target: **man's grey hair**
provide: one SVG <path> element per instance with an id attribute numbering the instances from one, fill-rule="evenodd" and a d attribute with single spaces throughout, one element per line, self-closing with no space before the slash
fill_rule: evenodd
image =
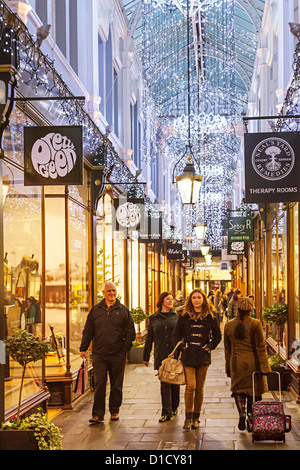
<path id="1" fill-rule="evenodd" d="M 103 291 L 106 289 L 107 285 L 111 284 L 112 285 L 116 288 L 117 291 L 117 287 L 115 283 L 111 281 L 106 281 L 103 286 Z"/>

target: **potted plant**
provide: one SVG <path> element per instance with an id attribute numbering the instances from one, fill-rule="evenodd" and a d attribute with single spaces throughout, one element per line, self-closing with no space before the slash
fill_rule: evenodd
<path id="1" fill-rule="evenodd" d="M 147 315 L 143 309 L 142 307 L 131 308 L 130 312 L 132 316 L 134 323 L 138 325 L 138 331 L 136 335 L 136 341 L 133 342 L 133 345 L 131 349 L 128 354 L 128 357 L 129 363 L 133 364 L 142 363 L 144 346 L 141 342 L 141 334 L 140 325 L 143 321 L 147 319 Z"/>
<path id="2" fill-rule="evenodd" d="M 39 409 L 37 413 L 22 419 L 20 417 L 20 412 L 26 367 L 31 362 L 35 362 L 44 358 L 49 350 L 48 344 L 40 338 L 24 330 L 15 330 L 13 335 L 7 340 L 6 345 L 7 351 L 12 358 L 22 367 L 22 373 L 20 387 L 18 404 L 16 417 L 7 423 L 2 423 L 0 434 L 0 449 L 3 450 L 43 449 L 50 450 L 61 447 L 61 443 L 60 430 L 49 421 L 46 413 Z"/>
<path id="3" fill-rule="evenodd" d="M 267 324 L 271 325 L 275 325 L 276 329 L 277 343 L 277 354 L 272 355 L 269 360 L 270 365 L 272 370 L 280 373 L 281 386 L 282 390 L 287 390 L 290 375 L 289 370 L 285 365 L 280 355 L 280 333 L 282 329 L 287 321 L 288 317 L 288 309 L 286 303 L 278 306 L 270 306 L 264 307 L 263 312 L 263 318 Z M 276 376 L 273 374 L 268 377 L 269 388 L 273 390 L 278 390 L 278 381 Z"/>

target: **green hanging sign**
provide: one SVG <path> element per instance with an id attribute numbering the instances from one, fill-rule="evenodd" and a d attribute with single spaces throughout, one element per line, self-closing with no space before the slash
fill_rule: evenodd
<path id="1" fill-rule="evenodd" d="M 253 221 L 252 217 L 228 217 L 227 221 L 228 225 L 228 243 L 237 242 L 252 242 L 254 238 L 253 237 Z"/>

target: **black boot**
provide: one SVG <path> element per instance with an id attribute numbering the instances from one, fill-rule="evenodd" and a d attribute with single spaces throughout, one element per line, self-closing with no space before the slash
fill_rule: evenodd
<path id="1" fill-rule="evenodd" d="M 241 430 L 245 430 L 246 412 L 246 399 L 245 395 L 241 394 L 235 394 L 234 396 L 236 405 L 239 413 L 239 418 L 238 429 Z"/>

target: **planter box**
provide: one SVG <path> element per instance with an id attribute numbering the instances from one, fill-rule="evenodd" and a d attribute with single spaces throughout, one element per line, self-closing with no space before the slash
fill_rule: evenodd
<path id="1" fill-rule="evenodd" d="M 34 435 L 35 430 L 4 430 L 0 429 L 0 450 L 39 450 L 37 441 Z"/>
<path id="2" fill-rule="evenodd" d="M 143 362 L 144 347 L 132 347 L 130 351 L 128 353 L 128 362 L 131 364 L 142 364 Z"/>

